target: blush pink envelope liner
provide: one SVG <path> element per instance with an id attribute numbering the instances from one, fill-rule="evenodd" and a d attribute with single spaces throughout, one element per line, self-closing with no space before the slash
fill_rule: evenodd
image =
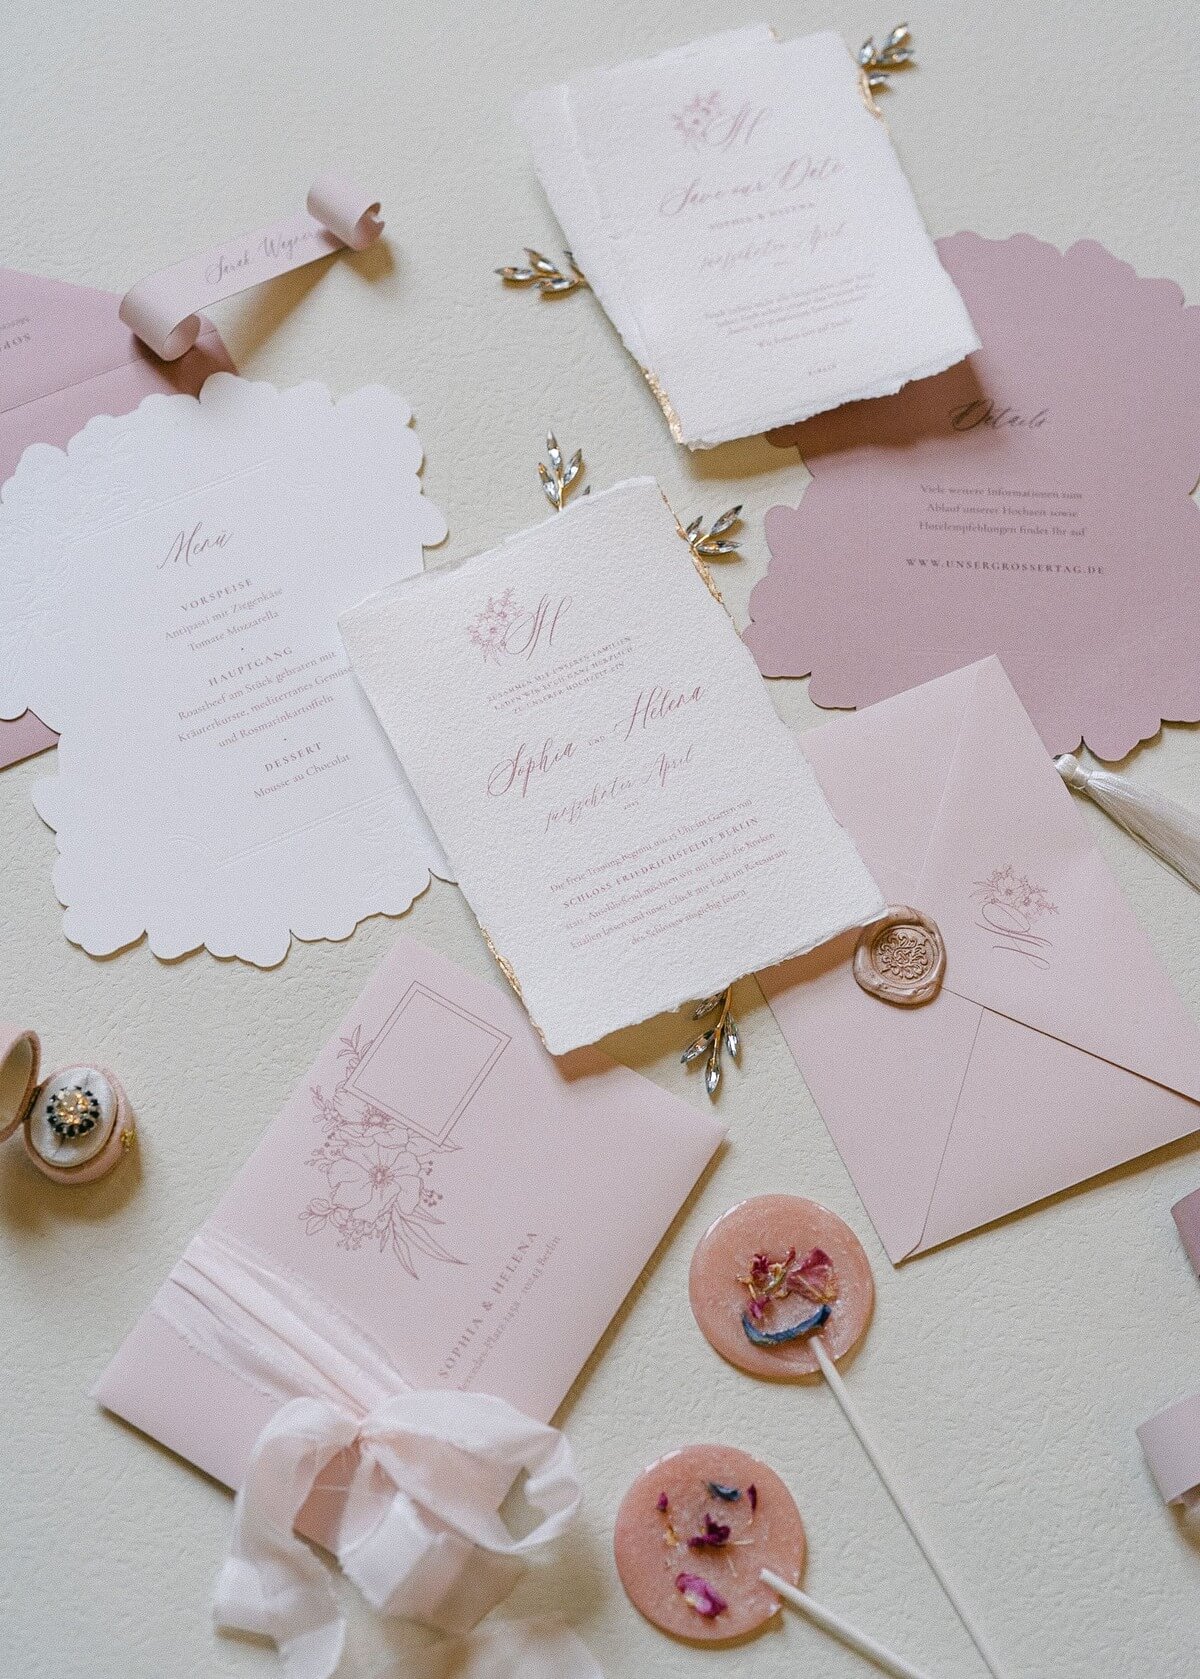
<path id="1" fill-rule="evenodd" d="M 236 370 L 215 328 L 206 322 L 194 348 L 170 366 L 157 360 L 118 318 L 119 299 L 107 292 L 0 268 L 0 492 L 28 446 L 37 442 L 63 448 L 94 414 L 123 415 L 137 407 L 145 396 L 157 393 L 196 394 L 211 372 Z M 51 747 L 58 738 L 32 712 L 14 720 L 0 720 L 0 768 Z"/>
<path id="2" fill-rule="evenodd" d="M 820 706 L 863 707 L 996 653 L 1051 752 L 1074 751 L 1082 737 L 1097 757 L 1120 759 L 1167 720 L 1200 719 L 1200 509 L 1190 497 L 1200 471 L 1200 312 L 1172 281 L 1143 278 L 1093 240 L 1063 251 L 1023 234 L 995 242 L 966 232 L 938 241 L 938 252 L 977 325 L 984 347 L 955 368 L 870 403 L 853 404 L 772 435 L 773 442 L 797 446 L 813 476 L 798 507 L 776 506 L 765 515 L 771 567 L 753 591 L 746 639 L 765 675 L 812 676 L 810 695 Z"/>

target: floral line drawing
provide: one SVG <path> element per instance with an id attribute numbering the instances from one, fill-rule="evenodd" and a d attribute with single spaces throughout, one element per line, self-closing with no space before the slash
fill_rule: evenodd
<path id="1" fill-rule="evenodd" d="M 466 626 L 470 642 L 480 649 L 485 662 L 499 662 L 506 636 L 512 625 L 523 613 L 515 600 L 513 588 L 507 587 L 497 596 L 489 596 L 484 609 Z"/>
<path id="2" fill-rule="evenodd" d="M 995 869 L 988 878 L 975 883 L 971 896 L 981 907 L 976 925 L 986 932 L 1001 935 L 992 948 L 1024 956 L 1040 968 L 1049 968 L 1049 962 L 1043 953 L 1053 948 L 1052 941 L 1034 932 L 1034 927 L 1046 917 L 1059 914 L 1057 907 L 1043 888 L 1017 872 L 1012 863 Z"/>
<path id="3" fill-rule="evenodd" d="M 367 1102 L 356 1112 L 349 1110 L 348 1082 L 374 1040 L 362 1040 L 362 1025 L 356 1025 L 350 1035 L 340 1039 L 341 1077 L 330 1096 L 313 1085 L 314 1120 L 322 1127 L 323 1138 L 306 1163 L 326 1177 L 327 1195 L 315 1197 L 299 1215 L 310 1237 L 332 1227 L 339 1247 L 356 1251 L 365 1241 L 377 1243 L 381 1254 L 390 1251 L 413 1279 L 419 1278 L 418 1255 L 455 1265 L 465 1263 L 445 1248 L 433 1232 L 444 1223 L 434 1212 L 443 1197 L 429 1182 L 438 1156 L 458 1151 L 458 1146 L 448 1141 L 438 1144 L 412 1131 L 403 1121 Z"/>
<path id="4" fill-rule="evenodd" d="M 693 149 L 699 149 L 703 144 L 709 127 L 722 112 L 720 94 L 715 90 L 705 95 L 696 95 L 682 110 L 672 116 L 672 122 L 681 135 L 683 143 Z"/>

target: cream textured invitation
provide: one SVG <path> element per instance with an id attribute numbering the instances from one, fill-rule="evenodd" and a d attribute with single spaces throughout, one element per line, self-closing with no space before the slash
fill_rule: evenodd
<path id="1" fill-rule="evenodd" d="M 980 346 L 964 304 L 938 259 L 884 126 L 866 98 L 858 67 L 839 36 L 826 32 L 782 44 L 763 26 L 720 35 L 650 60 L 588 73 L 528 97 L 517 109 L 540 179 L 581 265 L 632 353 L 649 374 L 680 441 L 703 448 L 798 420 L 852 400 L 884 395 L 955 364 Z"/>
<path id="2" fill-rule="evenodd" d="M 218 372 L 200 396 L 151 396 L 130 416 L 94 418 L 63 451 L 38 444 L 26 451 L 0 505 L 0 717 L 32 709 L 61 735 L 55 777 L 36 783 L 34 804 L 59 838 L 55 882 L 67 936 L 93 954 L 108 954 L 147 934 L 154 954 L 170 959 L 200 946 L 266 966 L 283 960 L 291 938 L 344 938 L 366 915 L 403 912 L 446 862 L 348 666 L 336 625 L 338 613 L 374 588 L 422 569 L 422 547 L 445 537 L 443 516 L 420 493 L 421 451 L 402 398 L 372 386 L 336 402 L 316 383 L 285 391 Z"/>
<path id="3" fill-rule="evenodd" d="M 345 615 L 340 622 L 353 664 L 456 871 L 456 877 L 553 1052 L 565 1051 L 719 989 L 741 975 L 817 946 L 882 912 L 880 893 L 829 807 L 792 734 L 781 723 L 750 656 L 700 574 L 656 483 L 641 478 L 587 499 L 489 553 L 424 574 Z"/>

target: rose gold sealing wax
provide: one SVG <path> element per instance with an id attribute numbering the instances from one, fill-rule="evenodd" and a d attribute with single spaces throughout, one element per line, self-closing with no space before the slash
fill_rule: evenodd
<path id="1" fill-rule="evenodd" d="M 858 939 L 853 959 L 853 976 L 861 988 L 869 994 L 902 1007 L 918 1006 L 933 999 L 940 991 L 946 968 L 946 949 L 939 929 L 931 919 L 907 905 L 892 905 L 883 917 L 867 926 Z"/>
<path id="2" fill-rule="evenodd" d="M 702 1237 L 694 1253 L 689 1274 L 689 1300 L 699 1328 L 719 1354 L 744 1371 L 759 1377 L 792 1378 L 817 1374 L 819 1365 L 810 1343 L 815 1333 L 832 1359 L 842 1359 L 862 1341 L 874 1308 L 874 1285 L 868 1257 L 855 1234 L 839 1216 L 809 1199 L 772 1193 L 742 1202 L 720 1217 Z"/>
<path id="3" fill-rule="evenodd" d="M 758 1630 L 778 1612 L 781 1601 L 759 1578 L 760 1569 L 770 1569 L 790 1584 L 799 1585 L 806 1558 L 806 1536 L 801 1516 L 787 1487 L 769 1467 L 735 1447 L 698 1444 L 670 1454 L 646 1470 L 627 1491 L 619 1510 L 614 1531 L 614 1555 L 620 1580 L 633 1605 L 653 1624 L 673 1636 L 709 1643 L 724 1643 Z"/>

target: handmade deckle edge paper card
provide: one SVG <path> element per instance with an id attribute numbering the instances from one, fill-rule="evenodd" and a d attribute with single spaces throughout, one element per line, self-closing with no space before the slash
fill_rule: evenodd
<path id="1" fill-rule="evenodd" d="M 963 303 L 937 256 L 884 126 L 865 98 L 858 66 L 837 34 L 826 32 L 780 43 L 762 26 L 713 38 L 657 58 L 588 73 L 528 97 L 516 111 L 550 202 L 628 348 L 647 373 L 680 442 L 707 448 L 859 399 L 887 394 L 962 360 L 979 342 Z"/>
<path id="2" fill-rule="evenodd" d="M 1144 278 L 1093 240 L 1064 251 L 1024 234 L 995 242 L 964 231 L 939 242 L 941 257 L 966 299 L 985 343 L 965 363 L 882 401 L 846 408 L 774 434 L 772 441 L 799 449 L 813 476 L 798 507 L 776 506 L 765 515 L 771 568 L 752 593 L 746 639 L 766 676 L 812 676 L 811 698 L 835 709 L 869 705 L 996 652 L 1051 753 L 1074 751 L 1082 740 L 1101 759 L 1120 760 L 1167 721 L 1200 718 L 1200 509 L 1192 497 L 1200 467 L 1200 310 L 1169 280 Z"/>
<path id="3" fill-rule="evenodd" d="M 276 1318 L 253 1302 L 280 1297 L 307 1321 L 338 1327 L 338 1346 L 370 1345 L 373 1369 L 387 1391 L 434 1389 L 495 1394 L 542 1422 L 551 1418 L 722 1139 L 723 1125 L 592 1049 L 557 1063 L 542 1049 L 518 1003 L 501 984 L 481 981 L 408 938 L 398 940 L 121 1347 L 95 1390 L 100 1402 L 228 1486 L 240 1486 L 253 1443 L 281 1403 L 325 1388 L 289 1385 L 272 1333 Z M 314 1537 L 329 1538 L 317 1499 L 301 1524 Z M 313 1385 L 345 1370 L 330 1354 L 312 1368 Z M 630 1170 L 636 1170 L 640 1193 L 629 1195 Z"/>
<path id="4" fill-rule="evenodd" d="M 882 912 L 882 898 L 846 833 L 836 822 L 794 737 L 779 719 L 746 649 L 698 570 L 656 483 L 641 478 L 584 500 L 490 552 L 419 576 L 340 620 L 352 662 L 455 869 L 459 883 L 552 1052 L 563 1052 L 712 992 L 754 969 L 818 945 Z"/>
<path id="5" fill-rule="evenodd" d="M 0 502 L 0 716 L 16 717 L 29 707 L 61 734 L 56 776 L 34 786 L 35 807 L 58 835 L 55 881 L 67 936 L 93 954 L 107 954 L 147 934 L 153 953 L 169 959 L 200 946 L 266 966 L 284 958 L 291 938 L 344 938 L 364 916 L 405 911 L 445 860 L 347 663 L 335 622 L 340 611 L 384 584 L 422 570 L 422 547 L 445 537 L 445 521 L 420 488 L 421 451 L 402 398 L 373 386 L 336 401 L 317 383 L 283 391 L 218 372 L 193 396 L 152 396 L 122 419 L 95 418 L 62 450 L 36 444 L 26 451 Z"/>

